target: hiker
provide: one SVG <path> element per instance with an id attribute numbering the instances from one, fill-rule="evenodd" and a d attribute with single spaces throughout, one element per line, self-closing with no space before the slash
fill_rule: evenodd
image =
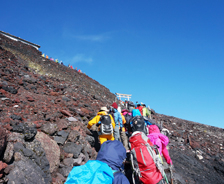
<path id="1" fill-rule="evenodd" d="M 118 106 L 116 102 L 115 101 L 112 105 L 112 109 L 114 117 L 115 125 L 114 136 L 115 140 L 120 140 L 120 127 L 122 132 L 124 130 L 123 127 L 122 119 L 121 115 L 118 111 L 118 109 L 117 111 Z"/>
<path id="2" fill-rule="evenodd" d="M 136 109 L 138 109 L 140 112 L 142 116 L 143 114 L 142 109 L 144 108 L 138 103 Z"/>
<path id="3" fill-rule="evenodd" d="M 143 104 L 142 105 L 143 109 L 142 107 L 143 116 L 149 117 L 151 120 L 151 111 L 149 111 L 149 109 L 145 106 L 147 105 Z"/>
<path id="4" fill-rule="evenodd" d="M 132 131 L 131 130 L 130 122 L 132 121 L 130 121 L 132 118 L 132 112 L 131 114 L 128 110 L 124 109 L 123 111 L 122 109 L 122 114 L 124 117 L 126 121 L 126 124 L 125 122 L 124 126 L 126 130 L 126 134 L 128 135 L 129 138 L 130 136 Z"/>
<path id="5" fill-rule="evenodd" d="M 70 64 L 68 64 L 69 69 L 70 68 Z"/>
<path id="6" fill-rule="evenodd" d="M 107 163 L 110 168 L 115 171 L 114 175 L 114 179 L 113 184 L 129 184 L 129 182 L 125 175 L 122 173 L 123 163 L 125 161 L 126 157 L 126 151 L 124 147 L 120 141 L 114 140 L 116 141 L 107 141 L 102 145 L 100 150 L 98 153 L 96 160 L 98 160 Z"/>
<path id="7" fill-rule="evenodd" d="M 148 118 L 143 117 L 138 109 L 133 109 L 132 112 L 132 119 L 130 120 L 130 124 L 131 128 L 133 125 L 133 121 L 134 121 L 138 119 L 143 120 L 145 123 L 145 128 L 144 132 L 147 136 L 148 132 L 147 127 L 148 126 L 153 124 L 149 122 L 148 119 Z"/>
<path id="8" fill-rule="evenodd" d="M 130 152 L 128 145 L 128 138 L 126 134 L 125 123 L 126 125 L 126 120 L 122 113 L 121 112 L 123 126 L 122 129 L 122 131 L 120 133 L 121 139 L 124 146 L 127 152 Z"/>
<path id="9" fill-rule="evenodd" d="M 55 62 L 58 63 L 59 63 L 58 59 L 55 59 Z"/>
<path id="10" fill-rule="evenodd" d="M 93 118 L 93 119 L 88 122 L 87 128 L 90 129 L 93 125 L 97 125 L 98 127 L 99 140 L 102 145 L 104 141 L 110 140 L 114 140 L 113 131 L 114 127 L 115 129 L 115 124 L 113 119 L 111 115 L 109 114 L 108 116 L 109 109 L 108 111 L 107 107 L 101 107 L 100 111 L 96 114 L 98 115 Z M 106 129 L 105 127 L 106 125 Z"/>
<path id="11" fill-rule="evenodd" d="M 132 111 L 135 107 L 134 103 L 132 101 L 128 101 L 127 103 L 127 107 L 126 107 L 129 112 L 133 112 Z"/>
<path id="12" fill-rule="evenodd" d="M 42 57 L 45 57 L 45 54 L 43 52 Z"/>
<path id="13" fill-rule="evenodd" d="M 46 59 L 49 59 L 49 57 L 50 56 L 46 55 Z"/>
<path id="14" fill-rule="evenodd" d="M 135 105 L 135 109 L 136 107 L 137 109 L 138 101 L 136 101 Z"/>
<path id="15" fill-rule="evenodd" d="M 169 155 L 168 151 L 166 147 L 167 146 L 169 142 L 169 138 L 161 133 L 160 132 L 159 128 L 155 125 L 151 125 L 149 128 L 149 135 L 147 136 L 153 144 L 158 146 L 158 149 L 160 153 L 160 155 L 163 155 L 166 161 L 169 165 L 172 165 L 172 161 Z"/>
<path id="16" fill-rule="evenodd" d="M 123 162 L 125 161 L 126 157 L 126 152 L 121 142 L 114 140 L 116 141 L 107 141 L 103 143 L 101 148 L 98 153 L 96 160 L 89 160 L 86 164 L 79 166 L 74 166 L 70 173 L 69 174 L 65 183 L 66 184 L 79 184 L 77 183 L 84 184 L 130 184 L 128 180 L 124 174 L 123 173 Z"/>
<path id="17" fill-rule="evenodd" d="M 152 119 L 152 114 L 151 116 L 152 112 L 150 106 L 148 106 L 147 109 L 148 109 L 150 113 L 150 117 L 148 118 Z"/>
<path id="18" fill-rule="evenodd" d="M 73 69 L 72 65 L 70 65 L 70 68 Z"/>
<path id="19" fill-rule="evenodd" d="M 162 160 L 159 159 L 159 152 L 157 149 L 148 138 L 145 134 L 145 123 L 143 119 L 139 118 L 140 116 L 133 120 L 132 132 L 133 131 L 132 135 L 129 139 L 131 151 L 131 161 L 135 180 L 132 182 L 136 183 L 135 182 L 139 183 L 138 180 L 139 180 L 144 184 L 163 184 L 164 182 L 163 177 L 165 174 L 162 163 Z"/>

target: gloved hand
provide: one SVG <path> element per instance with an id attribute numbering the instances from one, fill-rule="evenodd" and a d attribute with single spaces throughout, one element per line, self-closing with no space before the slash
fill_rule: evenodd
<path id="1" fill-rule="evenodd" d="M 169 164 L 169 169 L 173 171 L 175 171 L 174 166 L 173 164 Z"/>
<path id="2" fill-rule="evenodd" d="M 101 122 L 99 121 L 96 125 L 98 128 L 100 126 Z"/>

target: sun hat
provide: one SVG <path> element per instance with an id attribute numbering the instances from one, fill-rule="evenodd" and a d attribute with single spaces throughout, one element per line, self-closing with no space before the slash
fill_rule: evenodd
<path id="1" fill-rule="evenodd" d="M 108 112 L 110 111 L 106 108 L 108 107 L 101 107 L 100 111 L 104 111 Z"/>

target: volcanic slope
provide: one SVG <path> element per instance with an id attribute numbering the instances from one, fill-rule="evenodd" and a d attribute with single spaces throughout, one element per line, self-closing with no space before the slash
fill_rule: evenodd
<path id="1" fill-rule="evenodd" d="M 86 75 L 50 60 L 42 57 L 41 52 L 30 46 L 21 42 L 12 40 L 0 34 L 0 125 L 1 123 L 0 134 L 1 138 L 0 145 L 1 171 L 0 176 L 2 182 L 39 183 L 63 183 L 74 165 L 78 165 L 83 164 L 90 159 L 94 159 L 97 154 L 94 148 L 98 149 L 99 145 L 94 140 L 95 135 L 85 127 L 88 122 L 97 112 L 101 106 L 111 105 L 115 99 L 115 95 L 111 93 L 108 89 Z M 152 116 L 154 120 L 163 125 L 164 128 L 168 129 L 167 134 L 170 138 L 169 149 L 175 168 L 174 176 L 176 183 L 224 183 L 224 130 L 220 128 L 205 125 L 173 117 L 160 114 L 153 111 Z M 18 177 L 17 172 L 21 173 Z"/>

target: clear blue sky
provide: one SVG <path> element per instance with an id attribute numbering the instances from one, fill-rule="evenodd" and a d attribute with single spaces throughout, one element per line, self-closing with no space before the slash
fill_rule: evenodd
<path id="1" fill-rule="evenodd" d="M 1 2 L 0 21 L 0 30 L 22 38 L 41 46 L 40 51 L 56 59 L 62 60 L 65 65 L 71 64 L 79 69 L 108 88 L 114 93 L 132 94 L 132 100 L 146 103 L 157 112 L 192 121 L 224 128 L 223 116 L 224 112 L 224 0 L 142 0 L 138 1 L 134 0 L 68 0 L 64 1 L 54 0 L 8 0 Z"/>

